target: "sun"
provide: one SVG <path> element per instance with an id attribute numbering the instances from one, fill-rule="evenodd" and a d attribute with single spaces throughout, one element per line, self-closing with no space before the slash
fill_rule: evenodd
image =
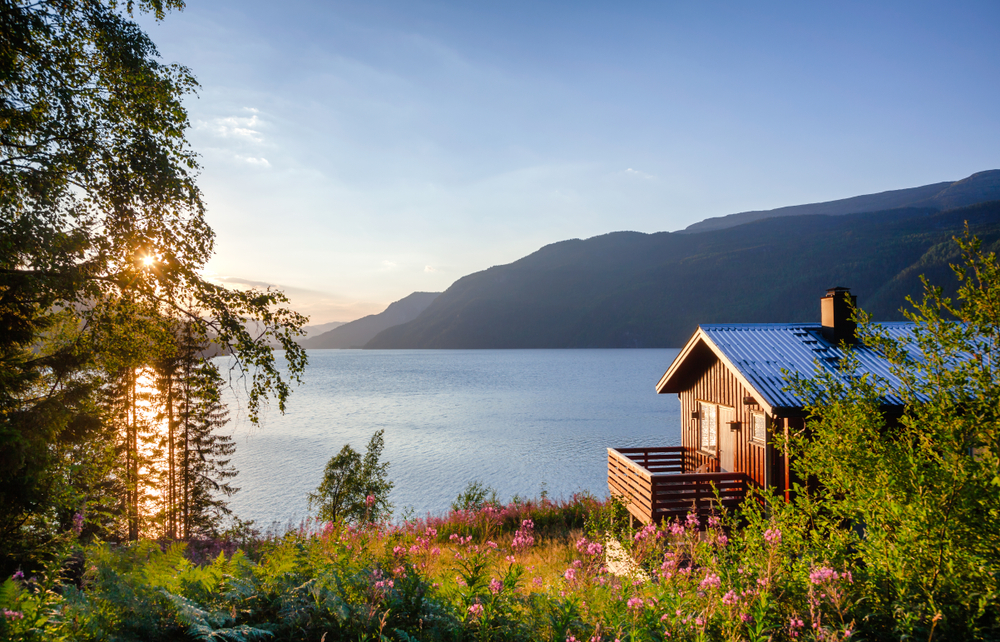
<path id="1" fill-rule="evenodd" d="M 142 258 L 142 263 L 147 267 L 152 265 L 155 261 L 155 257 L 151 256 L 146 256 Z"/>

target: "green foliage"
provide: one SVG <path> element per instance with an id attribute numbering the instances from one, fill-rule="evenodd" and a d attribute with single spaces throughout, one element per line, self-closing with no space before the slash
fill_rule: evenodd
<path id="1" fill-rule="evenodd" d="M 814 480 L 799 492 L 798 508 L 815 519 L 809 530 L 824 539 L 826 551 L 861 567 L 868 623 L 873 637 L 984 639 L 1000 636 L 1000 376 L 1000 270 L 994 253 L 983 252 L 979 242 L 968 234 L 958 241 L 964 261 L 953 269 L 960 283 L 954 302 L 925 281 L 925 295 L 905 314 L 916 325 L 912 337 L 896 340 L 859 312 L 860 330 L 866 343 L 885 354 L 899 383 L 890 390 L 887 382 L 853 375 L 858 358 L 850 352 L 836 375 L 820 375 L 813 381 L 798 381 L 797 390 L 812 402 L 808 409 L 812 417 L 803 433 L 792 436 L 793 460 L 802 479 Z M 907 404 L 901 415 L 885 413 L 883 398 L 892 392 Z"/>
<path id="2" fill-rule="evenodd" d="M 469 510 L 479 511 L 487 504 L 496 506 L 500 503 L 498 499 L 496 489 L 487 486 L 479 480 L 475 480 L 468 483 L 466 487 L 457 497 L 455 501 L 451 505 L 452 511 Z"/>
<path id="3" fill-rule="evenodd" d="M 331 522 L 343 521 L 347 523 L 368 524 L 388 519 L 393 508 L 387 499 L 394 484 L 387 479 L 389 462 L 378 462 L 384 447 L 383 430 L 379 430 L 370 438 L 364 458 L 347 443 L 337 455 L 330 459 L 325 468 L 323 479 L 315 492 L 308 495 L 309 506 L 316 511 L 319 519 Z"/>
<path id="4" fill-rule="evenodd" d="M 140 0 L 123 3 L 98 0 L 2 0 L 0 46 L 0 292 L 0 520 L 0 571 L 25 563 L 40 569 L 84 509 L 93 518 L 88 527 L 110 528 L 116 513 L 128 523 L 124 536 L 135 539 L 142 530 L 137 508 L 153 480 L 143 478 L 144 462 L 136 455 L 144 438 L 156 449 L 158 436 L 138 425 L 134 414 L 136 372 L 173 351 L 178 323 L 188 323 L 201 349 L 210 341 L 234 358 L 236 375 L 246 377 L 248 415 L 256 422 L 260 405 L 272 396 L 281 410 L 307 360 L 294 340 L 306 319 L 284 307 L 288 300 L 278 291 L 230 291 L 203 278 L 202 269 L 213 253 L 214 238 L 196 182 L 198 160 L 184 137 L 189 125 L 182 99 L 198 86 L 187 68 L 161 63 L 154 45 L 134 21 L 133 11 L 151 12 L 158 20 L 184 4 L 179 0 Z M 271 343 L 281 345 L 289 368 L 282 375 Z M 122 498 L 119 508 L 106 498 Z"/>

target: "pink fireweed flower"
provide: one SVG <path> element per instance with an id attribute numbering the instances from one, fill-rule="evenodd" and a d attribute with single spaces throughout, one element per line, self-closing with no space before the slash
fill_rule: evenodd
<path id="1" fill-rule="evenodd" d="M 765 541 L 769 544 L 775 545 L 780 544 L 782 535 L 781 531 L 777 527 L 772 529 L 767 529 L 764 534 Z"/>
<path id="2" fill-rule="evenodd" d="M 818 585 L 832 580 L 836 580 L 841 576 L 831 568 L 824 566 L 820 566 L 812 570 L 809 577 L 811 584 Z"/>
<path id="3" fill-rule="evenodd" d="M 721 520 L 716 516 L 713 515 L 708 517 L 708 525 L 713 528 L 717 527 L 721 524 Z"/>
<path id="4" fill-rule="evenodd" d="M 451 541 L 454 541 L 461 538 L 461 536 L 456 533 L 454 533 L 450 535 L 449 538 Z"/>
<path id="5" fill-rule="evenodd" d="M 720 533 L 716 539 L 717 542 L 720 547 L 724 547 L 727 546 L 729 541 L 727 535 Z"/>
<path id="6" fill-rule="evenodd" d="M 804 621 L 791 616 L 789 624 L 789 633 L 791 637 L 795 638 L 799 636 L 801 630 L 804 626 Z"/>
<path id="7" fill-rule="evenodd" d="M 502 588 L 502 584 L 499 580 L 495 578 L 491 578 L 489 585 L 489 589 L 491 593 L 495 595 L 499 593 Z"/>
<path id="8" fill-rule="evenodd" d="M 702 581 L 699 586 L 703 589 L 707 589 L 716 588 L 721 585 L 721 581 L 720 577 L 716 574 L 712 573 L 708 573 Z"/>
<path id="9" fill-rule="evenodd" d="M 398 545 L 393 548 L 393 554 L 395 555 L 399 555 L 405 552 L 405 549 L 401 546 Z"/>
<path id="10" fill-rule="evenodd" d="M 587 554 L 593 556 L 597 556 L 603 554 L 603 546 L 599 543 L 593 542 L 588 545 L 587 550 Z"/>
<path id="11" fill-rule="evenodd" d="M 486 544 L 489 548 L 493 549 L 497 549 L 499 547 L 498 546 L 495 542 L 491 541 L 487 541 Z"/>
<path id="12" fill-rule="evenodd" d="M 692 512 L 687 514 L 686 521 L 686 526 L 693 528 L 698 526 L 700 521 L 698 515 Z"/>
<path id="13" fill-rule="evenodd" d="M 540 587 L 543 585 L 543 578 L 540 576 L 534 576 L 533 581 L 534 585 Z"/>
<path id="14" fill-rule="evenodd" d="M 376 501 L 376 498 L 372 495 L 368 495 L 366 498 L 366 505 L 370 507 L 374 505 Z"/>
<path id="15" fill-rule="evenodd" d="M 685 525 L 679 522 L 674 522 L 670 524 L 669 530 L 671 534 L 676 535 L 683 535 L 685 531 Z"/>
<path id="16" fill-rule="evenodd" d="M 24 616 L 22 612 L 5 609 L 4 608 L 3 613 L 5 619 L 12 620 L 18 620 L 23 619 Z"/>
<path id="17" fill-rule="evenodd" d="M 439 547 L 435 547 L 431 549 L 431 554 L 434 555 L 439 555 L 441 551 Z"/>
<path id="18" fill-rule="evenodd" d="M 733 590 L 729 590 L 722 598 L 722 602 L 727 605 L 733 605 L 739 603 L 739 597 Z"/>
<path id="19" fill-rule="evenodd" d="M 644 605 L 644 600 L 640 597 L 631 597 L 627 602 L 627 608 L 630 610 L 638 610 L 642 609 Z"/>
<path id="20" fill-rule="evenodd" d="M 476 603 L 468 606 L 468 612 L 474 617 L 478 617 L 482 616 L 484 612 L 484 608 L 482 604 Z"/>
<path id="21" fill-rule="evenodd" d="M 575 581 L 576 577 L 576 569 L 571 567 L 566 570 L 564 574 L 565 579 L 570 582 Z"/>
<path id="22" fill-rule="evenodd" d="M 456 576 L 455 580 L 457 585 L 462 586 L 467 586 L 467 584 L 465 580 L 460 576 Z"/>
<path id="23" fill-rule="evenodd" d="M 72 530 L 76 535 L 80 535 L 82 531 L 84 523 L 84 516 L 82 512 L 79 512 L 74 515 L 73 520 L 73 525 Z"/>
<path id="24" fill-rule="evenodd" d="M 505 558 L 506 561 L 512 564 L 516 562 L 516 558 L 512 555 L 507 555 Z"/>

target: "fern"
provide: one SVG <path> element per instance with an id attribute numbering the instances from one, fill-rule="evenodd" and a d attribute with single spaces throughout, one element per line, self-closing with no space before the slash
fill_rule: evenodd
<path id="1" fill-rule="evenodd" d="M 187 598 L 163 591 L 163 595 L 175 606 L 177 618 L 188 628 L 188 633 L 197 639 L 206 641 L 221 640 L 232 642 L 251 642 L 255 640 L 261 640 L 273 636 L 272 632 L 266 630 L 243 625 L 231 627 L 226 626 L 231 620 L 230 616 L 221 612 L 209 612 Z"/>

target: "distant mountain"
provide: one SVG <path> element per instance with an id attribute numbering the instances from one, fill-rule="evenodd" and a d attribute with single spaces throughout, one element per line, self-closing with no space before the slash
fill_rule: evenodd
<path id="1" fill-rule="evenodd" d="M 925 208 L 941 211 L 1000 199 L 1000 170 L 990 170 L 977 173 L 960 181 L 939 183 L 918 187 L 885 192 L 820 203 L 784 207 L 772 210 L 743 212 L 720 217 L 709 218 L 689 226 L 680 233 L 692 233 L 723 229 L 767 218 L 804 215 L 846 215 L 908 207 L 913 208 Z"/>
<path id="2" fill-rule="evenodd" d="M 335 322 L 330 322 L 321 324 L 305 326 L 301 329 L 305 332 L 305 336 L 302 340 L 322 334 L 345 324 L 346 323 L 337 321 Z"/>
<path id="3" fill-rule="evenodd" d="M 905 295 L 921 293 L 919 275 L 924 274 L 935 284 L 953 288 L 955 279 L 947 265 L 958 258 L 952 236 L 960 235 L 966 221 L 989 249 L 1000 250 L 1000 201 L 941 211 L 936 207 L 952 194 L 958 202 L 982 188 L 983 178 L 997 172 L 976 174 L 973 188 L 950 182 L 930 196 L 916 194 L 934 206 L 855 214 L 783 216 L 696 234 L 618 232 L 588 239 L 557 242 L 517 261 L 462 277 L 410 322 L 384 330 L 367 343 L 366 348 L 503 348 L 680 347 L 699 323 L 819 321 L 819 299 L 829 286 L 849 286 L 861 305 L 879 320 L 898 320 Z"/>
<path id="4" fill-rule="evenodd" d="M 416 292 L 389 305 L 385 311 L 343 324 L 328 331 L 305 339 L 299 342 L 302 347 L 308 349 L 337 348 L 361 348 L 379 333 L 388 328 L 413 320 L 421 313 L 438 297 L 440 293 Z"/>

